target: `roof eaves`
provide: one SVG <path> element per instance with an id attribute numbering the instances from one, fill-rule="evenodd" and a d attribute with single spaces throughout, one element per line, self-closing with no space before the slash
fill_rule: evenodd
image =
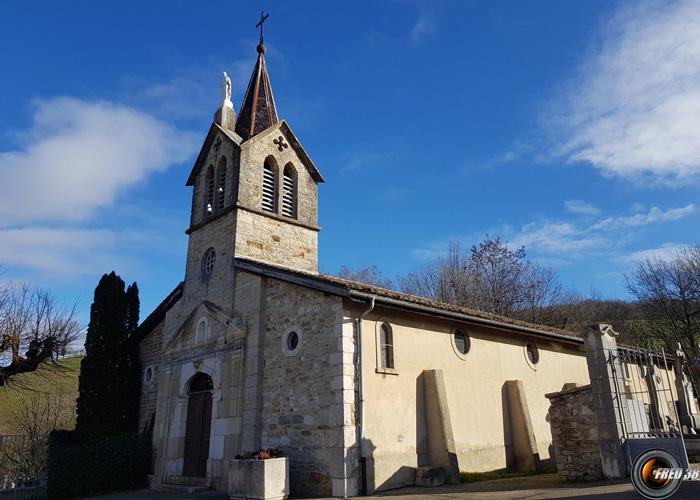
<path id="1" fill-rule="evenodd" d="M 377 303 L 390 307 L 413 311 L 428 315 L 444 317 L 458 320 L 467 323 L 477 324 L 503 330 L 515 331 L 529 335 L 579 345 L 583 345 L 583 339 L 577 336 L 554 332 L 533 325 L 482 315 L 472 314 L 464 310 L 458 310 L 447 304 L 443 304 L 418 297 L 416 301 L 406 300 L 399 297 L 391 297 L 391 295 L 405 295 L 399 293 L 344 279 L 322 275 L 314 275 L 310 273 L 281 267 L 274 265 L 237 258 L 234 263 L 236 267 L 263 275 L 344 297 L 357 300 L 370 300 L 373 296 Z"/>
<path id="2" fill-rule="evenodd" d="M 216 132 L 220 132 L 235 144 L 239 146 L 242 140 L 238 134 L 223 128 L 218 123 L 213 122 L 208 132 L 204 142 L 191 171 L 185 186 L 193 186 L 200 169 L 213 142 Z"/>
<path id="3" fill-rule="evenodd" d="M 184 286 L 184 282 L 180 282 L 170 293 L 146 318 L 138 327 L 133 337 L 133 341 L 137 343 L 139 342 L 152 331 L 155 326 L 163 319 L 168 311 L 182 296 Z"/>

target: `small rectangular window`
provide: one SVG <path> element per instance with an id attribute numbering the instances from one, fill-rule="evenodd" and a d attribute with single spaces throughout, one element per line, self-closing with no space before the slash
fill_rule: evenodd
<path id="1" fill-rule="evenodd" d="M 381 361 L 381 368 L 389 368 L 393 370 L 394 366 L 393 335 L 391 329 L 388 325 L 384 324 L 381 326 L 380 339 Z"/>

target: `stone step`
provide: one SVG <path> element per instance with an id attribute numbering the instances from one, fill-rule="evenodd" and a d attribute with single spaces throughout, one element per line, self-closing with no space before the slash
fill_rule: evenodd
<path id="1" fill-rule="evenodd" d="M 174 484 L 162 483 L 162 484 L 154 486 L 154 491 L 159 491 L 177 493 L 185 493 L 189 494 L 207 491 L 211 488 L 203 486 L 195 486 Z"/>
<path id="2" fill-rule="evenodd" d="M 157 485 L 154 489 L 161 491 L 177 492 L 182 493 L 194 493 L 211 489 L 211 478 L 178 476 L 167 476 L 164 483 Z"/>
<path id="3" fill-rule="evenodd" d="M 177 485 L 194 486 L 210 488 L 211 484 L 211 478 L 202 477 L 172 476 L 166 476 L 165 483 L 170 484 Z"/>

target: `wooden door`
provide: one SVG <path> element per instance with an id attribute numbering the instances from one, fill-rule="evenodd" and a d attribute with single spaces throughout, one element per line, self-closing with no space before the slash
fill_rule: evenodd
<path id="1" fill-rule="evenodd" d="M 209 390 L 194 392 L 190 392 L 189 398 L 184 451 L 183 476 L 190 477 L 205 477 L 209 449 L 212 405 L 212 396 Z"/>

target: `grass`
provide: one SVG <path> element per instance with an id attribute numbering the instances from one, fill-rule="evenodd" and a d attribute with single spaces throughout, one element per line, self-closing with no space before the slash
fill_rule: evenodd
<path id="1" fill-rule="evenodd" d="M 480 472 L 468 472 L 464 471 L 460 472 L 460 482 L 465 483 L 470 483 L 506 479 L 523 477 L 556 472 L 556 466 L 545 463 L 543 462 L 541 471 L 535 472 L 513 472 L 502 469 L 492 471 Z"/>
<path id="2" fill-rule="evenodd" d="M 43 393 L 64 393 L 69 397 L 73 399 L 77 397 L 78 379 L 82 357 L 74 357 L 60 360 L 56 365 L 50 363 L 42 364 L 38 370 L 34 372 L 24 373 L 12 378 L 8 385 L 0 387 L 0 434 L 14 434 L 18 433 L 13 420 L 14 413 L 23 400 L 32 394 Z"/>

